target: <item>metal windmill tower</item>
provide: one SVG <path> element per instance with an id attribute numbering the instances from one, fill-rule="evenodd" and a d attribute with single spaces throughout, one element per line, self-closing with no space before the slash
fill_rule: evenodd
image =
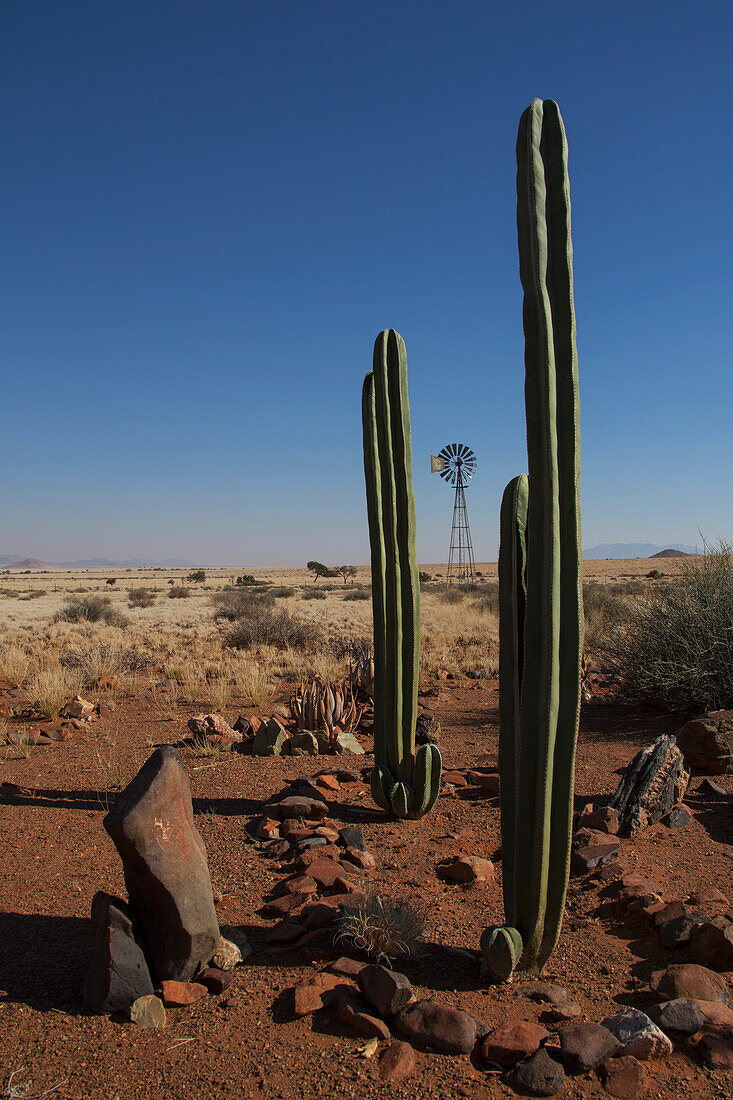
<path id="1" fill-rule="evenodd" d="M 468 584 L 476 582 L 476 573 L 464 489 L 466 484 L 472 477 L 476 467 L 475 453 L 467 445 L 454 443 L 445 446 L 437 456 L 431 455 L 431 472 L 438 472 L 444 480 L 455 487 L 455 493 L 447 580 L 448 584 Z"/>

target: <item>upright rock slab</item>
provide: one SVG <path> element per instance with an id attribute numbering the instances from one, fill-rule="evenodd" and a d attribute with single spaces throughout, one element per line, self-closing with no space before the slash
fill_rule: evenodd
<path id="1" fill-rule="evenodd" d="M 219 940 L 219 930 L 203 841 L 194 825 L 189 779 L 179 752 L 171 745 L 156 750 L 117 799 L 103 822 L 122 859 L 125 879 L 131 906 L 138 918 L 149 964 L 156 980 L 188 981 L 214 956 Z"/>
<path id="2" fill-rule="evenodd" d="M 153 993 L 153 985 L 144 953 L 135 933 L 131 911 L 124 901 L 100 891 L 95 894 L 92 903 L 91 916 L 94 941 L 92 961 L 86 976 L 83 992 L 84 1006 L 93 1013 L 127 1012 L 138 998 Z"/>

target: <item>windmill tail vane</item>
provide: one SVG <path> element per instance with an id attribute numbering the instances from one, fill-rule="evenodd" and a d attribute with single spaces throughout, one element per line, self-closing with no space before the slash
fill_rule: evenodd
<path id="1" fill-rule="evenodd" d="M 443 480 L 455 487 L 454 503 L 447 580 L 448 584 L 468 584 L 476 582 L 476 572 L 465 495 L 465 486 L 472 477 L 476 467 L 476 458 L 474 452 L 464 444 L 447 444 L 437 455 L 430 455 L 431 473 L 439 473 Z"/>

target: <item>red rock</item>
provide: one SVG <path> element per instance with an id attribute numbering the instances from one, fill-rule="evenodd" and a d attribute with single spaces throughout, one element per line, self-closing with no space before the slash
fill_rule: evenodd
<path id="1" fill-rule="evenodd" d="M 341 786 L 338 780 L 334 775 L 328 774 L 323 774 L 325 775 L 317 776 L 313 781 L 314 785 L 327 791 L 332 792 L 340 790 Z"/>
<path id="2" fill-rule="evenodd" d="M 329 826 L 317 826 L 314 831 L 316 836 L 325 838 L 330 843 L 336 843 L 339 835 L 338 830 Z"/>
<path id="3" fill-rule="evenodd" d="M 171 745 L 156 750 L 117 799 L 103 822 L 122 859 L 126 886 L 131 905 L 144 931 L 147 957 L 154 979 L 187 981 L 212 958 L 219 941 L 219 928 L 203 842 L 194 824 L 189 778 L 179 752 Z"/>
<path id="4" fill-rule="evenodd" d="M 298 839 L 303 839 L 300 835 L 306 829 L 305 835 L 311 835 L 312 825 L 307 826 L 302 820 L 295 818 L 287 818 L 280 821 L 280 835 L 285 839 L 290 840 L 291 834 L 295 834 Z"/>
<path id="5" fill-rule="evenodd" d="M 297 859 L 296 866 L 299 871 L 311 874 L 310 868 L 314 863 L 331 862 L 337 866 L 340 874 L 344 874 L 344 868 L 339 865 L 338 861 L 342 853 L 340 848 L 336 845 L 326 845 L 307 851 L 302 852 Z"/>
<path id="6" fill-rule="evenodd" d="M 596 806 L 590 805 L 585 807 L 579 818 L 578 828 L 589 828 L 606 834 L 617 835 L 619 827 L 619 816 L 617 810 L 609 806 Z"/>
<path id="7" fill-rule="evenodd" d="M 704 906 L 710 908 L 718 906 L 723 909 L 727 909 L 730 903 L 727 897 L 719 890 L 715 887 L 711 886 L 702 886 L 692 893 L 689 900 L 692 904 Z"/>
<path id="8" fill-rule="evenodd" d="M 385 1082 L 396 1084 L 415 1074 L 417 1068 L 415 1052 L 409 1043 L 395 1039 L 380 1057 L 378 1070 L 380 1079 Z"/>
<path id="9" fill-rule="evenodd" d="M 256 834 L 258 838 L 271 840 L 280 838 L 280 830 L 279 823 L 270 818 L 264 817 L 261 821 L 257 829 Z"/>
<path id="10" fill-rule="evenodd" d="M 465 775 L 461 772 L 454 770 L 443 772 L 442 777 L 442 782 L 446 784 L 450 784 L 459 789 L 464 788 L 468 786 L 468 782 Z"/>
<path id="11" fill-rule="evenodd" d="M 614 1035 L 604 1027 L 597 1023 L 587 1022 L 561 1028 L 557 1031 L 561 1046 L 563 1064 L 569 1073 L 585 1073 L 598 1067 L 615 1054 L 620 1049 L 620 1044 Z"/>
<path id="12" fill-rule="evenodd" d="M 716 1069 L 723 1069 L 728 1070 L 733 1069 L 733 1028 L 722 1028 L 703 1034 L 697 1046 L 698 1050 L 706 1064 Z"/>
<path id="13" fill-rule="evenodd" d="M 726 981 L 722 976 L 707 968 L 698 964 L 673 964 L 663 971 L 652 974 L 651 986 L 663 1001 L 682 998 L 698 1001 L 719 1001 L 726 1005 L 729 1001 L 729 993 Z"/>
<path id="14" fill-rule="evenodd" d="M 343 867 L 338 863 L 333 860 L 321 857 L 313 859 L 308 866 L 308 876 L 312 879 L 320 886 L 325 888 L 329 888 L 333 886 L 337 879 L 343 875 Z"/>
<path id="15" fill-rule="evenodd" d="M 361 1010 L 352 999 L 346 996 L 336 998 L 335 1007 L 335 1014 L 339 1022 L 349 1027 L 365 1038 L 390 1039 L 392 1034 L 384 1021 Z"/>
<path id="16" fill-rule="evenodd" d="M 654 915 L 654 920 L 657 927 L 668 922 L 690 914 L 693 910 L 681 900 L 675 900 L 668 903 Z"/>
<path id="17" fill-rule="evenodd" d="M 415 999 L 411 984 L 405 975 L 378 964 L 370 964 L 361 970 L 358 977 L 358 984 L 369 1004 L 378 1011 L 381 1016 L 393 1015 Z"/>
<path id="18" fill-rule="evenodd" d="M 270 917 L 282 917 L 306 904 L 310 899 L 310 894 L 297 892 L 284 894 L 262 906 L 260 910 L 263 916 Z"/>
<path id="19" fill-rule="evenodd" d="M 311 876 L 305 875 L 295 875 L 277 884 L 273 892 L 277 896 L 288 894 L 297 893 L 311 895 L 317 892 L 317 884 Z"/>
<path id="20" fill-rule="evenodd" d="M 436 867 L 436 872 L 440 878 L 464 883 L 475 882 L 484 882 L 494 880 L 494 865 L 490 860 L 464 855 L 456 855 L 449 860 L 441 863 Z"/>
<path id="21" fill-rule="evenodd" d="M 280 818 L 302 817 L 311 820 L 319 820 L 327 815 L 328 811 L 326 804 L 319 800 L 300 795 L 291 795 L 281 800 L 274 808 Z"/>
<path id="22" fill-rule="evenodd" d="M 733 1027 L 733 1009 L 719 1001 L 712 1001 L 696 1000 L 692 1002 L 701 1012 L 705 1024 L 714 1027 Z"/>
<path id="23" fill-rule="evenodd" d="M 646 1085 L 646 1073 L 644 1065 L 632 1056 L 624 1056 L 613 1058 L 600 1067 L 599 1074 L 605 1091 L 619 1100 L 634 1100 L 641 1095 Z"/>
<path id="24" fill-rule="evenodd" d="M 345 956 L 343 956 L 328 964 L 328 970 L 335 974 L 353 978 L 357 978 L 359 974 L 368 963 Z"/>
<path id="25" fill-rule="evenodd" d="M 376 867 L 376 862 L 373 856 L 368 852 L 364 852 L 355 847 L 349 846 L 341 858 L 365 872 L 373 871 Z"/>
<path id="26" fill-rule="evenodd" d="M 465 1012 L 427 1000 L 403 1008 L 395 1018 L 396 1027 L 411 1040 L 431 1046 L 440 1051 L 453 1054 L 471 1053 L 476 1041 L 476 1021 Z"/>
<path id="27" fill-rule="evenodd" d="M 338 976 L 322 972 L 309 976 L 292 988 L 293 1008 L 294 1015 L 300 1017 L 311 1014 L 332 1003 L 340 996 L 353 992 L 353 987 L 345 983 Z"/>
<path id="28" fill-rule="evenodd" d="M 222 970 L 212 967 L 206 967 L 198 976 L 198 981 L 205 986 L 210 995 L 218 995 L 224 992 L 232 983 L 234 979 L 234 970 Z"/>
<path id="29" fill-rule="evenodd" d="M 118 690 L 120 686 L 120 682 L 118 678 L 115 674 L 106 674 L 99 677 L 96 682 L 96 686 L 98 690 L 105 690 L 114 691 Z"/>
<path id="30" fill-rule="evenodd" d="M 165 1007 L 182 1007 L 190 1005 L 208 995 L 206 986 L 197 982 L 191 983 L 164 979 L 161 983 L 161 996 Z"/>
<path id="31" fill-rule="evenodd" d="M 501 1025 L 484 1038 L 481 1045 L 481 1056 L 485 1063 L 508 1067 L 514 1066 L 517 1062 L 531 1056 L 549 1036 L 549 1032 L 538 1024 L 520 1020 L 514 1020 Z"/>

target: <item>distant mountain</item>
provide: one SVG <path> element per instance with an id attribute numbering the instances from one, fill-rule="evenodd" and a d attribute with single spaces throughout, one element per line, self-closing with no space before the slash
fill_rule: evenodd
<path id="1" fill-rule="evenodd" d="M 676 544 L 664 546 L 644 543 L 638 544 L 601 544 L 583 550 L 583 558 L 591 560 L 634 558 L 648 558 L 659 554 L 668 549 L 694 554 L 698 551 L 695 547 Z"/>
<path id="2" fill-rule="evenodd" d="M 195 567 L 198 563 L 182 559 L 168 559 L 159 561 L 139 558 L 120 561 L 103 558 L 47 563 L 35 558 L 23 558 L 18 555 L 0 555 L 0 567 L 12 569 L 30 569 L 34 570 L 49 569 L 94 569 L 187 568 Z"/>
<path id="3" fill-rule="evenodd" d="M 1 559 L 8 569 L 23 570 L 27 569 L 35 571 L 47 569 L 53 569 L 57 568 L 54 564 L 43 562 L 35 558 L 28 558 L 24 559 L 14 559 L 11 564 Z"/>
<path id="4" fill-rule="evenodd" d="M 669 548 L 649 556 L 653 558 L 673 558 L 691 556 L 688 552 L 682 550 Z"/>

